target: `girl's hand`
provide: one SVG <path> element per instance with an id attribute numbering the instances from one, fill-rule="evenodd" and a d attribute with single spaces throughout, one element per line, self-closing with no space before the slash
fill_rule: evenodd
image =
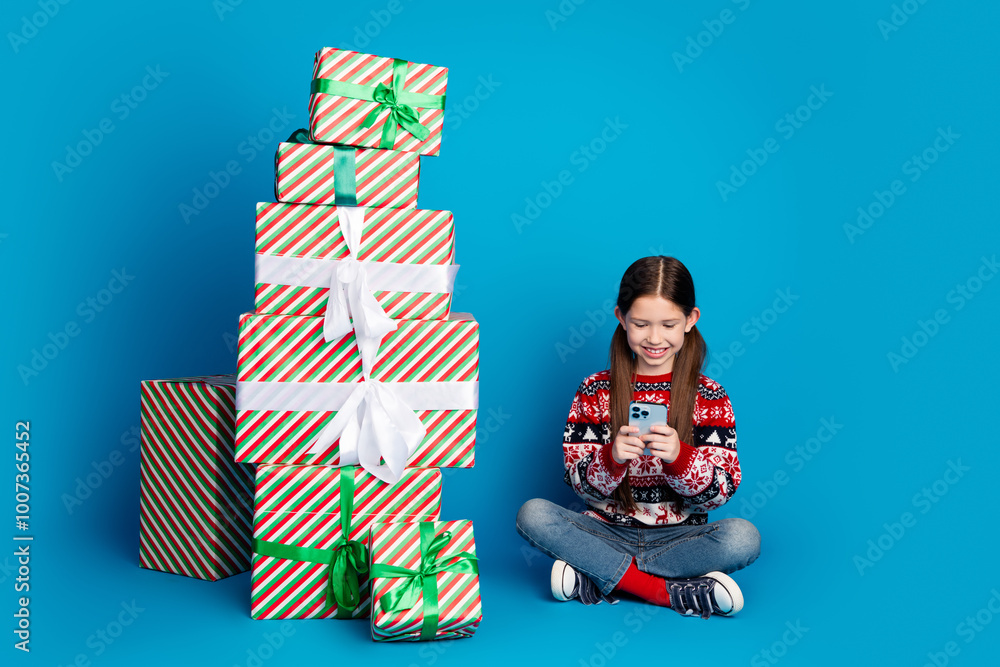
<path id="1" fill-rule="evenodd" d="M 657 424 L 650 426 L 652 433 L 640 436 L 641 441 L 650 449 L 650 454 L 659 458 L 667 463 L 671 463 L 679 456 L 680 450 L 680 441 L 676 430 L 669 426 Z"/>
<path id="2" fill-rule="evenodd" d="M 644 452 L 645 445 L 641 439 L 633 434 L 640 430 L 636 427 L 623 424 L 614 440 L 612 451 L 612 456 L 618 464 L 624 464 L 628 461 L 638 458 Z"/>

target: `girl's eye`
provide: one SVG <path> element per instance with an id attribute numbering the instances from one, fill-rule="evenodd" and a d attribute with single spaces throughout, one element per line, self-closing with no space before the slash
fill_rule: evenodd
<path id="1" fill-rule="evenodd" d="M 637 328 L 642 328 L 646 326 L 645 324 L 634 323 L 634 326 Z"/>

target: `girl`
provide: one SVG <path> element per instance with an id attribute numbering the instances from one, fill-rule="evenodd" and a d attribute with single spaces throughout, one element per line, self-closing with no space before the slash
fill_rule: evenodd
<path id="1" fill-rule="evenodd" d="M 726 504 L 741 483 L 733 411 L 724 388 L 700 373 L 707 347 L 695 325 L 700 316 L 692 278 L 684 265 L 673 257 L 655 256 L 637 260 L 626 271 L 621 282 L 614 314 L 619 322 L 611 341 L 610 369 L 587 377 L 575 393 L 564 435 L 565 480 L 589 507 L 580 514 L 542 499 L 529 500 L 519 510 L 516 529 L 528 542 L 556 560 L 551 573 L 552 594 L 561 601 L 576 598 L 585 604 L 616 600 L 609 594 L 621 590 L 689 616 L 733 615 L 743 607 L 743 595 L 736 584 L 727 574 L 751 565 L 759 555 L 760 537 L 756 528 L 745 519 L 731 518 L 707 523 L 707 512 Z M 668 425 L 653 425 L 649 434 L 637 436 L 638 428 L 628 425 L 629 403 L 634 400 L 668 405 Z"/>

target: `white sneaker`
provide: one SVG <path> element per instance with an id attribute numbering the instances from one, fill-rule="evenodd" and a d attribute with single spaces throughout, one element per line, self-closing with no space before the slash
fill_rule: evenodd
<path id="1" fill-rule="evenodd" d="M 565 601 L 576 598 L 586 605 L 598 604 L 602 601 L 607 601 L 611 604 L 617 604 L 618 600 L 612 596 L 602 594 L 595 584 L 587 577 L 581 574 L 564 561 L 556 560 L 553 565 L 550 577 L 552 595 L 558 600 Z"/>

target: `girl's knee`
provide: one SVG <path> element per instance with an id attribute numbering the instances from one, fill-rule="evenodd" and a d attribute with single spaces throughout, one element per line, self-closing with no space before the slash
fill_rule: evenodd
<path id="1" fill-rule="evenodd" d="M 739 553 L 746 557 L 751 562 L 756 559 L 760 552 L 761 538 L 759 531 L 751 522 L 741 518 L 730 518 L 720 521 L 719 529 L 724 530 L 724 540 L 733 552 Z"/>
<path id="2" fill-rule="evenodd" d="M 517 515 L 516 524 L 519 531 L 530 534 L 543 530 L 551 524 L 556 515 L 553 509 L 557 507 L 549 501 L 539 498 L 526 501 L 520 508 Z"/>

